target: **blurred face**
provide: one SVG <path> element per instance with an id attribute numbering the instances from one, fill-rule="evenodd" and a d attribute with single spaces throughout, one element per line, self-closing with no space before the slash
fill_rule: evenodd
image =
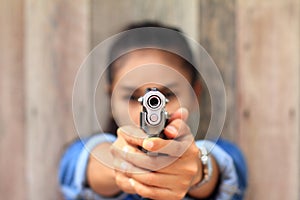
<path id="1" fill-rule="evenodd" d="M 111 86 L 112 98 L 112 108 L 113 116 L 119 126 L 131 124 L 139 126 L 139 119 L 142 106 L 138 101 L 138 98 L 144 95 L 147 88 L 151 88 L 155 87 L 166 96 L 169 101 L 166 106 L 166 110 L 170 115 L 180 107 L 185 107 L 190 110 L 197 104 L 197 98 L 190 84 L 191 80 L 191 76 L 190 71 L 186 70 L 182 60 L 178 57 L 169 53 L 160 50 L 150 49 L 138 50 L 130 53 L 117 61 L 114 67 L 114 72 L 113 81 Z"/>

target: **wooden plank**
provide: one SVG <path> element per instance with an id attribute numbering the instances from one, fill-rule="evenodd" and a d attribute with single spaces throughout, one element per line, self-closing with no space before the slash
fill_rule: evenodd
<path id="1" fill-rule="evenodd" d="M 247 0 L 249 1 L 239 0 L 237 7 L 237 29 L 238 43 L 237 47 L 238 53 L 238 75 L 239 119 L 239 142 L 245 152 L 248 161 L 250 177 L 250 185 L 248 193 L 248 199 L 270 199 L 274 200 L 289 199 L 299 199 L 299 168 L 299 81 L 300 77 L 299 70 L 300 62 L 299 58 L 300 54 L 299 32 L 300 8 L 299 1 L 295 0 L 280 1 L 280 0 L 271 1 Z"/>
<path id="2" fill-rule="evenodd" d="M 190 36 L 196 40 L 198 37 L 198 30 L 197 25 L 198 23 L 199 1 L 195 0 L 186 1 L 178 0 L 166 0 L 162 1 L 158 0 L 126 0 L 128 1 L 111 0 L 108 4 L 107 0 L 92 0 L 91 13 L 92 11 L 92 45 L 94 46 L 103 40 L 119 32 L 124 27 L 133 22 L 138 22 L 146 20 L 158 21 L 166 24 L 180 27 Z"/>
<path id="3" fill-rule="evenodd" d="M 72 91 L 76 73 L 78 69 L 88 52 L 89 46 L 89 5 L 88 1 L 71 0 L 61 1 L 57 0 L 51 1 L 26 0 L 26 9 L 25 58 L 26 82 L 26 128 L 27 134 L 26 138 L 27 182 L 28 199 L 60 199 L 60 195 L 57 178 L 57 173 L 60 156 L 66 143 L 77 136 L 73 123 L 72 112 Z M 89 98 L 89 90 L 82 90 L 82 97 Z M 88 125 L 89 118 L 86 118 L 84 123 Z"/>
<path id="4" fill-rule="evenodd" d="M 26 135 L 24 131 L 25 127 L 24 120 L 24 82 L 23 59 L 23 35 L 24 31 L 23 14 L 23 1 L 19 0 L 14 1 L 2 0 L 0 3 L 0 25 L 1 29 L 0 46 L 0 128 L 0 193 L 2 199 L 10 199 L 15 200 L 22 199 L 26 196 L 25 185 L 24 167 L 26 161 L 24 157 L 24 140 Z"/>
<path id="5" fill-rule="evenodd" d="M 224 82 L 227 96 L 226 98 L 227 108 L 226 119 L 222 133 L 222 137 L 236 142 L 237 119 L 236 106 L 236 48 L 235 25 L 235 0 L 202 0 L 200 3 L 199 29 L 200 39 L 200 43 L 212 58 L 219 69 Z M 201 115 L 205 116 L 201 120 L 201 132 L 205 132 L 208 127 L 211 109 L 208 105 L 210 105 L 210 96 L 204 85 L 203 95 L 201 103 Z"/>

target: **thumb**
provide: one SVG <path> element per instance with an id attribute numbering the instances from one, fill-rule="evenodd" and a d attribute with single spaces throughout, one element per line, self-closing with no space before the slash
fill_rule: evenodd
<path id="1" fill-rule="evenodd" d="M 183 107 L 182 107 L 178 109 L 171 115 L 171 116 L 169 120 L 170 122 L 176 119 L 183 119 L 181 120 L 186 121 L 188 118 L 189 113 L 187 109 Z"/>

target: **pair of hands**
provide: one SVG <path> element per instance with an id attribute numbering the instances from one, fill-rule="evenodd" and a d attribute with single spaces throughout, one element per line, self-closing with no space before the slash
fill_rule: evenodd
<path id="1" fill-rule="evenodd" d="M 159 138 L 145 138 L 145 133 L 138 128 L 130 127 L 122 127 L 117 130 L 118 137 L 116 141 L 112 146 L 111 151 L 114 158 L 115 177 L 116 183 L 121 190 L 127 193 L 136 193 L 145 198 L 158 199 L 182 199 L 189 190 L 190 187 L 198 182 L 202 179 L 202 165 L 199 159 L 199 150 L 195 144 L 194 139 L 186 122 L 189 112 L 185 109 L 179 109 L 172 115 L 166 128 L 164 129 L 164 133 L 170 140 L 166 140 Z M 159 156 L 151 156 L 141 151 L 140 146 L 151 152 L 158 152 Z"/>

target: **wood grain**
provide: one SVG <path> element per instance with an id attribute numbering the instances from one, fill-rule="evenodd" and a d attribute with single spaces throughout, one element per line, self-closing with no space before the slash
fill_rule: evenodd
<path id="1" fill-rule="evenodd" d="M 199 29 L 200 43 L 212 58 L 216 64 L 222 75 L 226 91 L 226 97 L 227 109 L 226 118 L 222 134 L 222 137 L 232 141 L 236 141 L 237 119 L 236 88 L 236 48 L 235 25 L 235 0 L 201 0 L 200 3 Z M 202 132 L 206 132 L 209 123 L 211 110 L 210 107 L 210 96 L 207 90 L 204 89 L 201 105 L 202 111 L 204 117 L 200 125 Z"/>
<path id="2" fill-rule="evenodd" d="M 299 69 L 300 63 L 299 59 L 300 53 L 299 39 L 300 33 L 299 31 L 300 9 L 299 1 L 294 0 L 282 1 L 278 0 L 274 1 L 238 1 L 237 12 L 237 29 L 238 43 L 237 47 L 238 57 L 238 100 L 239 104 L 238 108 L 239 114 L 239 142 L 245 153 L 248 161 L 250 182 L 248 194 L 248 199 L 270 199 L 274 200 L 287 199 L 299 199 L 299 85 Z"/>
<path id="3" fill-rule="evenodd" d="M 61 1 L 57 0 L 53 1 L 49 1 L 27 0 L 26 5 L 25 62 L 26 86 L 26 139 L 27 183 L 26 188 L 28 192 L 28 199 L 60 199 L 60 194 L 58 184 L 57 175 L 59 160 L 63 151 L 63 147 L 72 139 L 77 137 L 76 131 L 73 124 L 72 111 L 72 91 L 76 73 L 81 63 L 84 59 L 88 52 L 89 44 L 89 27 L 88 20 L 89 18 L 88 1 Z M 82 96 L 88 98 L 88 91 L 82 91 Z"/>
<path id="4" fill-rule="evenodd" d="M 24 186 L 26 182 L 24 173 L 25 171 L 24 167 L 26 162 L 24 148 L 25 150 L 25 144 L 24 142 L 26 137 L 24 119 L 25 112 L 24 95 L 24 79 L 23 56 L 23 45 L 24 39 L 23 35 L 24 31 L 23 13 L 23 1 L 15 0 L 17 1 L 2 0 L 0 3 L 0 24 L 1 28 L 0 45 L 0 124 L 0 193 L 2 199 L 13 199 L 11 200 L 26 199 L 26 190 Z"/>
<path id="5" fill-rule="evenodd" d="M 182 28 L 188 35 L 195 39 L 198 39 L 198 23 L 199 1 L 195 0 L 191 0 L 187 2 L 179 0 L 166 0 L 162 1 L 158 0 L 129 0 L 125 1 L 111 0 L 108 4 L 106 0 L 92 0 L 92 5 L 91 9 L 92 15 L 92 45 L 94 46 L 103 40 L 117 33 L 118 33 L 130 23 L 135 22 L 139 22 L 147 20 L 157 21 Z"/>

